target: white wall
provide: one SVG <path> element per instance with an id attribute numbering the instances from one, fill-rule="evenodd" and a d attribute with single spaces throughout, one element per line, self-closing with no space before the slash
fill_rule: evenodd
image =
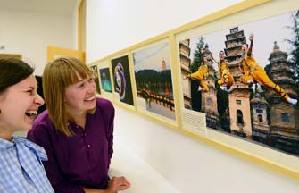
<path id="1" fill-rule="evenodd" d="M 210 1 L 202 0 L 150 0 L 146 1 L 134 0 L 88 0 L 87 3 L 87 57 L 88 63 L 118 50 L 125 48 L 149 38 L 156 36 L 171 29 L 176 28 L 186 23 L 218 10 L 243 0 L 208 0 Z"/>
<path id="2" fill-rule="evenodd" d="M 202 143 L 200 143 L 151 121 L 146 120 L 136 114 L 117 108 L 115 123 L 115 145 L 124 149 L 129 149 L 129 152 L 133 152 L 146 162 L 163 176 L 174 187 L 182 193 L 196 193 L 200 192 L 211 193 L 263 193 L 267 192 L 276 193 L 296 193 L 299 189 L 299 183 L 290 179 L 228 154 Z M 87 7 L 87 62 L 92 62 L 100 58 L 113 52 L 137 43 L 148 38 L 153 37 L 161 33 L 177 27 L 207 14 L 218 10 L 238 1 L 204 0 L 187 0 L 183 1 L 163 0 L 139 1 L 141 0 L 88 0 Z M 122 167 L 127 169 L 126 166 L 131 164 L 124 162 Z M 144 185 L 145 189 L 152 184 Z M 137 168 L 131 167 L 130 169 L 133 171 Z"/>
<path id="3" fill-rule="evenodd" d="M 0 50 L 0 53 L 21 54 L 24 60 L 35 65 L 36 70 L 36 74 L 41 75 L 43 71 L 44 67 L 46 63 L 47 52 L 46 47 L 49 45 L 53 45 L 61 47 L 70 48 L 74 48 L 75 43 L 73 38 L 74 30 L 72 16 L 65 16 L 54 14 L 45 13 L 37 12 L 10 12 L 0 11 L 0 46 L 5 46 L 5 50 Z"/>
<path id="4" fill-rule="evenodd" d="M 114 144 L 118 151 L 132 152 L 138 155 L 140 159 L 145 161 L 165 178 L 175 188 L 182 193 L 298 193 L 299 187 L 299 183 L 283 176 L 278 175 L 244 160 L 240 159 L 214 148 L 198 142 L 180 134 L 177 132 L 145 119 L 133 113 L 117 107 L 115 118 Z M 133 173 L 140 168 L 134 167 L 126 168 L 133 164 L 124 162 L 121 165 L 118 163 L 119 170 L 124 170 L 124 173 L 130 175 L 129 169 Z M 139 184 L 131 184 L 140 188 L 138 193 L 146 192 L 140 187 L 143 183 L 145 190 L 148 186 L 152 186 L 155 184 L 145 184 L 136 179 L 129 179 Z M 117 151 L 113 158 L 115 160 L 120 159 L 124 160 L 123 156 L 119 158 Z M 141 173 L 140 178 L 147 179 L 146 173 L 142 174 L 143 170 L 138 172 Z M 163 192 L 166 193 L 174 193 L 172 192 Z M 155 193 L 154 191 L 149 193 Z M 155 191 L 160 193 L 161 191 Z"/>

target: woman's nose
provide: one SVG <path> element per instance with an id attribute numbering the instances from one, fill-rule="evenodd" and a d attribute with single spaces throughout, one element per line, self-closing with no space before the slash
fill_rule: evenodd
<path id="1" fill-rule="evenodd" d="M 37 95 L 35 99 L 35 103 L 39 106 L 43 105 L 45 103 L 43 98 L 41 96 Z"/>
<path id="2" fill-rule="evenodd" d="M 96 88 L 96 80 L 93 81 L 89 83 L 89 87 L 88 91 L 92 93 L 93 92 L 95 92 Z"/>

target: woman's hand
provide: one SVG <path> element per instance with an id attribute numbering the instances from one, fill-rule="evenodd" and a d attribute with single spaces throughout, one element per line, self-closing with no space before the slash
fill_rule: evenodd
<path id="1" fill-rule="evenodd" d="M 84 188 L 85 193 L 117 193 L 119 191 L 128 189 L 130 187 L 130 183 L 129 182 L 125 177 L 121 176 L 122 177 L 112 177 L 112 178 L 109 182 L 108 188 L 106 189 L 92 189 Z"/>
<path id="2" fill-rule="evenodd" d="M 130 183 L 126 178 L 122 176 L 120 177 L 116 177 L 114 176 L 109 183 L 108 190 L 111 193 L 116 193 L 121 190 L 125 190 L 129 188 L 130 187 Z"/>

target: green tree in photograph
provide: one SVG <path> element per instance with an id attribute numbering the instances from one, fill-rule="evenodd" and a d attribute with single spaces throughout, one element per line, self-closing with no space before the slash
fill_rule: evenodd
<path id="1" fill-rule="evenodd" d="M 199 66 L 201 65 L 202 61 L 202 55 L 201 51 L 204 47 L 204 42 L 203 37 L 200 37 L 198 43 L 197 42 L 194 55 L 194 59 L 192 63 L 189 68 L 190 71 L 193 72 L 197 71 Z"/>
<path id="2" fill-rule="evenodd" d="M 297 85 L 299 82 L 299 9 L 298 12 L 297 10 L 293 16 L 293 26 L 288 28 L 292 29 L 294 35 L 292 39 L 287 39 L 288 42 L 293 46 L 293 50 L 291 52 L 291 60 L 290 60 L 295 66 L 295 78 Z"/>
<path id="3" fill-rule="evenodd" d="M 192 110 L 199 112 L 201 111 L 201 92 L 198 91 L 199 83 L 199 82 L 195 80 L 191 80 L 191 104 Z M 196 45 L 193 62 L 192 63 L 189 67 L 189 69 L 191 72 L 192 73 L 198 70 L 199 67 L 202 63 L 202 52 L 201 52 L 204 47 L 204 41 L 203 37 L 200 37 L 197 44 Z"/>

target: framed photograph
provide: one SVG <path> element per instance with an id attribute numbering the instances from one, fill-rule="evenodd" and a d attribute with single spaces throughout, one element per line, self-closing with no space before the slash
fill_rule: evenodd
<path id="1" fill-rule="evenodd" d="M 93 64 L 91 65 L 90 66 L 91 70 L 92 70 L 95 77 L 96 85 L 96 89 L 97 95 L 100 95 L 101 94 L 101 90 L 100 85 L 98 74 L 98 69 L 97 64 Z"/>
<path id="2" fill-rule="evenodd" d="M 101 85 L 104 91 L 110 93 L 112 93 L 112 83 L 111 79 L 110 70 L 107 66 L 106 68 L 103 68 L 99 69 L 99 72 L 101 81 Z"/>
<path id="3" fill-rule="evenodd" d="M 135 80 L 136 84 L 137 96 L 136 103 L 137 107 L 137 111 L 144 112 L 157 117 L 161 119 L 167 119 L 172 122 L 176 121 L 176 117 L 174 97 L 173 90 L 171 66 L 172 65 L 171 58 L 171 53 L 170 44 L 168 39 L 165 39 L 133 51 L 132 55 L 133 59 L 134 67 Z"/>
<path id="4" fill-rule="evenodd" d="M 181 82 L 180 87 L 180 96 L 181 122 L 182 128 L 226 146 L 246 154 L 261 158 L 284 168 L 292 168 L 291 171 L 299 171 L 299 107 L 298 103 L 299 97 L 299 32 L 299 4 L 293 1 L 281 2 L 275 1 L 256 6 L 225 17 L 206 24 L 178 29 L 176 36 L 176 55 L 180 68 L 179 78 Z M 215 18 L 218 14 L 210 16 Z"/>
<path id="5" fill-rule="evenodd" d="M 132 92 L 132 91 L 129 62 L 129 57 L 128 55 L 125 55 L 112 59 L 111 64 L 112 62 L 112 74 L 113 78 L 114 94 L 115 100 L 120 102 L 125 105 L 134 106 L 134 102 Z"/>
<path id="6" fill-rule="evenodd" d="M 113 87 L 111 71 L 111 65 L 109 65 L 109 60 L 105 60 L 103 61 L 99 61 L 97 67 L 98 65 L 98 73 L 101 90 L 101 95 L 105 98 L 111 100 L 113 100 Z"/>

